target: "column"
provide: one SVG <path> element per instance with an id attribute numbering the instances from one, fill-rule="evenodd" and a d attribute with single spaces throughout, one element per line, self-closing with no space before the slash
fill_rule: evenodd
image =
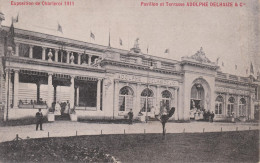
<path id="1" fill-rule="evenodd" d="M 14 108 L 18 108 L 18 100 L 19 86 L 19 70 L 14 70 L 14 101 L 13 106 Z"/>
<path id="2" fill-rule="evenodd" d="M 19 43 L 16 43 L 16 47 L 14 48 L 16 48 L 15 53 L 16 51 L 15 56 L 19 56 Z"/>
<path id="3" fill-rule="evenodd" d="M 182 85 L 181 84 L 178 90 L 177 89 L 178 103 L 178 110 L 177 111 L 178 115 L 178 119 L 180 120 L 184 120 L 184 115 L 183 100 L 184 100 L 183 95 Z"/>
<path id="4" fill-rule="evenodd" d="M 97 111 L 100 111 L 100 97 L 101 93 L 100 95 L 101 85 L 101 79 L 98 79 L 97 84 L 97 94 L 96 101 Z"/>
<path id="5" fill-rule="evenodd" d="M 141 108 L 140 104 L 141 102 L 140 103 L 141 97 L 141 91 L 140 93 L 141 89 L 140 91 L 141 87 L 141 83 L 137 83 L 136 90 L 136 110 L 135 108 L 136 115 L 140 112 Z"/>
<path id="6" fill-rule="evenodd" d="M 66 63 L 69 63 L 70 56 L 70 52 L 68 50 L 67 53 L 67 58 Z"/>
<path id="7" fill-rule="evenodd" d="M 50 73 L 48 75 L 48 97 L 47 104 L 50 109 L 52 106 L 52 91 L 51 90 L 53 89 L 52 80 L 52 75 L 54 74 Z"/>
<path id="8" fill-rule="evenodd" d="M 179 111 L 178 104 L 178 97 L 177 88 L 175 88 L 174 91 L 174 104 L 175 110 L 174 117 L 175 115 L 175 120 L 179 120 L 178 115 L 178 109 Z"/>
<path id="9" fill-rule="evenodd" d="M 76 94 L 76 98 L 77 98 L 76 102 L 76 106 L 79 106 L 79 85 L 76 90 L 77 91 Z"/>
<path id="10" fill-rule="evenodd" d="M 46 47 L 42 47 L 42 60 L 46 60 Z"/>
<path id="11" fill-rule="evenodd" d="M 78 64 L 81 65 L 81 55 L 82 54 L 78 53 Z"/>
<path id="12" fill-rule="evenodd" d="M 222 111 L 226 111 L 224 113 L 225 116 L 227 116 L 228 106 L 228 94 L 225 94 L 225 96 L 224 107 L 222 108 L 226 108 Z M 232 115 L 232 112 L 231 113 Z"/>
<path id="13" fill-rule="evenodd" d="M 91 59 L 92 55 L 88 55 L 88 65 L 91 65 Z"/>
<path id="14" fill-rule="evenodd" d="M 251 94 L 249 98 L 247 98 L 248 100 L 246 101 L 246 109 L 249 109 L 247 107 L 249 107 L 250 111 L 250 117 L 249 115 L 250 119 L 255 119 L 254 115 L 255 117 L 254 113 L 255 115 L 255 111 L 254 108 L 255 110 L 254 106 L 253 97 L 255 95 Z M 248 106 L 248 102 L 249 100 L 249 105 Z M 257 98 L 256 96 L 255 98 Z"/>
<path id="15" fill-rule="evenodd" d="M 54 89 L 54 98 L 53 100 L 56 104 L 57 100 L 57 85 L 55 85 L 57 84 L 53 85 Z"/>
<path id="16" fill-rule="evenodd" d="M 159 109 L 160 111 L 160 98 L 161 100 L 160 91 L 160 87 L 158 84 L 156 87 L 156 109 Z"/>
<path id="17" fill-rule="evenodd" d="M 235 106 L 236 111 L 236 115 L 238 115 L 235 117 L 239 117 L 239 101 L 240 99 L 238 94 L 236 99 L 237 99 L 236 103 L 237 102 Z"/>
<path id="18" fill-rule="evenodd" d="M 71 90 L 70 94 L 71 92 L 70 97 L 70 107 L 73 108 L 74 106 L 74 95 L 75 91 L 74 86 L 74 80 L 75 76 L 71 76 L 71 83 L 70 90 Z"/>
<path id="19" fill-rule="evenodd" d="M 29 58 L 33 58 L 33 46 L 31 44 L 29 47 Z"/>
<path id="20" fill-rule="evenodd" d="M 58 49 L 55 49 L 55 62 L 58 62 Z"/>
<path id="21" fill-rule="evenodd" d="M 115 89 L 114 96 L 115 96 L 114 99 L 114 112 L 118 113 L 117 112 L 119 111 L 118 107 L 119 99 L 119 81 L 117 80 L 114 81 L 115 86 L 114 91 Z"/>
<path id="22" fill-rule="evenodd" d="M 7 121 L 8 119 L 8 111 L 10 108 L 10 94 L 9 89 L 10 91 L 9 87 L 10 89 L 10 70 L 8 69 L 4 70 L 6 71 L 6 75 L 5 90 L 5 100 L 6 104 L 5 102 L 4 117 L 4 121 Z"/>
<path id="23" fill-rule="evenodd" d="M 40 99 L 40 83 L 39 80 L 36 84 L 37 88 L 37 103 L 39 103 Z"/>

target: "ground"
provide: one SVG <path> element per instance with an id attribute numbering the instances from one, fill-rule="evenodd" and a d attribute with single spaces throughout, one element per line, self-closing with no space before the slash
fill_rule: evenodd
<path id="1" fill-rule="evenodd" d="M 167 134 L 165 139 L 162 139 L 162 134 L 147 134 L 95 135 L 82 136 L 49 138 L 31 139 L 14 142 L 5 142 L 0 144 L 0 157 L 2 162 L 37 162 L 35 161 L 44 162 L 89 162 L 93 161 L 104 162 L 109 162 L 113 161 L 111 155 L 122 162 L 259 162 L 259 130 L 249 131 L 215 132 L 201 133 L 181 133 Z"/>

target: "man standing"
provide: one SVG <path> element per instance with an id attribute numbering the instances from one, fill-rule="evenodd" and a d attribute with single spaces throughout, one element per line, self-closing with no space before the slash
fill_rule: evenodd
<path id="1" fill-rule="evenodd" d="M 43 115 L 41 111 L 41 109 L 39 109 L 39 110 L 36 114 L 36 132 L 38 129 L 39 124 L 40 126 L 40 130 L 43 130 L 42 127 Z"/>
<path id="2" fill-rule="evenodd" d="M 129 124 L 132 124 L 133 120 L 133 113 L 131 108 L 130 111 L 128 113 L 129 120 Z"/>

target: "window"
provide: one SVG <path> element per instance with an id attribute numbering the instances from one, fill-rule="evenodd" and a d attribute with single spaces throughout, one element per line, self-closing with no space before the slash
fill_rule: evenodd
<path id="1" fill-rule="evenodd" d="M 228 101 L 228 105 L 227 112 L 228 117 L 231 117 L 234 112 L 234 107 L 235 99 L 232 97 L 230 97 Z"/>
<path id="2" fill-rule="evenodd" d="M 153 98 L 154 94 L 153 94 L 152 90 L 151 90 L 147 88 L 143 90 L 141 94 L 141 112 L 146 112 L 146 108 L 148 113 L 149 112 L 150 112 L 153 105 Z"/>
<path id="3" fill-rule="evenodd" d="M 167 90 L 166 90 L 162 92 L 162 99 L 161 106 L 162 110 L 164 108 L 166 108 L 168 112 L 170 110 L 171 98 L 172 97 L 171 93 Z"/>
<path id="4" fill-rule="evenodd" d="M 131 88 L 127 86 L 124 87 L 120 89 L 119 98 L 119 111 L 130 111 L 130 109 L 133 109 L 133 96 L 134 94 Z"/>
<path id="5" fill-rule="evenodd" d="M 239 116 L 246 116 L 246 102 L 244 98 L 241 98 L 239 102 Z"/>
<path id="6" fill-rule="evenodd" d="M 216 99 L 215 104 L 215 114 L 222 114 L 223 109 L 223 105 L 224 101 L 222 96 L 218 96 Z"/>

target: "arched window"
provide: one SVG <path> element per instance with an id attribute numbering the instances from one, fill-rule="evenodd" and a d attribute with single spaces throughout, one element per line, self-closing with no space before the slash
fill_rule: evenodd
<path id="1" fill-rule="evenodd" d="M 134 93 L 132 89 L 130 87 L 126 86 L 120 89 L 119 98 L 119 111 L 130 111 L 130 109 L 133 109 L 133 97 Z"/>
<path id="2" fill-rule="evenodd" d="M 239 116 L 246 116 L 246 100 L 243 98 L 241 98 L 239 102 Z"/>
<path id="3" fill-rule="evenodd" d="M 218 96 L 216 99 L 215 104 L 215 114 L 222 114 L 223 110 L 223 105 L 224 101 L 222 96 Z"/>
<path id="4" fill-rule="evenodd" d="M 147 88 L 143 90 L 141 94 L 141 112 L 150 112 L 153 105 L 153 100 L 154 94 L 152 90 L 148 88 Z"/>
<path id="5" fill-rule="evenodd" d="M 170 92 L 167 90 L 166 90 L 161 93 L 162 95 L 161 107 L 162 109 L 165 108 L 169 111 L 170 109 L 171 100 L 172 96 Z"/>
<path id="6" fill-rule="evenodd" d="M 234 105 L 235 101 L 234 97 L 230 97 L 228 100 L 228 104 L 227 113 L 228 117 L 231 117 L 234 112 Z"/>

